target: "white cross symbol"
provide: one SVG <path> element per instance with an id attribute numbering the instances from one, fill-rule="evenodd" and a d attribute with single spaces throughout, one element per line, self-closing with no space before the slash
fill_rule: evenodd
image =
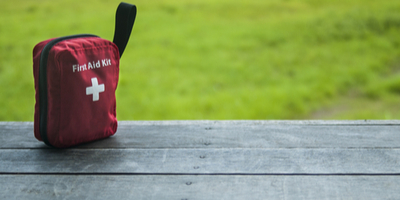
<path id="1" fill-rule="evenodd" d="M 99 93 L 103 92 L 105 91 L 105 87 L 104 84 L 100 84 L 99 86 L 97 78 L 91 78 L 92 86 L 88 87 L 86 87 L 86 95 L 93 95 L 93 101 L 98 101 L 99 99 Z"/>

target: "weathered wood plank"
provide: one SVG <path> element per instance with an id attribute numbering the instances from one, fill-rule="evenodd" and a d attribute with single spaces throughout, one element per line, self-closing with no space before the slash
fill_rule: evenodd
<path id="1" fill-rule="evenodd" d="M 141 120 L 129 121 L 118 121 L 119 125 L 223 125 L 260 125 L 400 125 L 400 120 L 368 120 L 363 120 L 162 120 L 150 121 L 152 120 L 145 121 Z M 33 122 L 25 122 L 5 121 L 1 121 L 0 125 L 16 125 L 27 124 L 33 126 Z"/>
<path id="2" fill-rule="evenodd" d="M 77 149 L 59 150 L 43 149 L 21 150 L 0 150 L 0 173 L 120 173 L 173 174 L 400 174 L 400 149 L 334 149 L 228 149 L 108 149 Z"/>
<path id="3" fill-rule="evenodd" d="M 399 189 L 400 183 L 400 176 L 299 176 L 111 176 L 107 175 L 99 176 L 77 176 L 65 175 L 61 176 L 47 175 L 31 175 L 27 176 L 15 175 L 0 175 L 0 199 L 14 200 L 37 199 L 85 199 L 89 200 L 110 199 L 174 199 L 181 200 L 186 199 L 190 200 L 203 199 L 224 199 L 228 200 L 243 199 L 287 199 L 300 200 L 305 199 L 309 200 L 332 199 L 400 199 Z"/>
<path id="4" fill-rule="evenodd" d="M 259 122 L 258 124 L 251 121 L 243 121 L 229 123 L 229 121 L 216 122 L 200 121 L 199 124 L 179 124 L 179 122 L 171 121 L 170 124 L 161 121 L 158 125 L 154 122 L 121 122 L 118 130 L 115 136 L 107 139 L 84 145 L 79 146 L 74 148 L 365 148 L 369 147 L 382 148 L 400 148 L 400 126 L 396 125 L 393 121 L 385 122 L 395 124 L 385 126 L 375 122 L 375 125 L 369 124 L 357 124 L 353 123 L 332 125 L 319 123 L 300 125 L 286 125 L 281 123 L 273 124 Z M 47 148 L 43 143 L 36 140 L 33 135 L 33 123 L 3 123 L 0 123 L 0 149 L 17 148 L 25 148 L 29 149 L 36 148 Z M 383 124 L 385 121 L 378 121 Z"/>

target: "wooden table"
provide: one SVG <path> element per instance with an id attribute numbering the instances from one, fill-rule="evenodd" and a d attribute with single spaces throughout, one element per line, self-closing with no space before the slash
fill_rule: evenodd
<path id="1" fill-rule="evenodd" d="M 43 143 L 36 141 L 33 135 L 33 122 L 0 122 L 0 199 L 136 199 L 174 199 L 178 200 L 213 199 L 400 199 L 400 121 L 124 121 L 119 123 L 119 129 L 114 137 L 69 149 L 59 150 L 46 147 Z"/>

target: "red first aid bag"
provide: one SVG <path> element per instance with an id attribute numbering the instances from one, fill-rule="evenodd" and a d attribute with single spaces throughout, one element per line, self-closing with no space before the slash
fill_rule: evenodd
<path id="1" fill-rule="evenodd" d="M 33 50 L 33 66 L 35 85 L 35 95 L 34 134 L 37 139 L 52 147 L 63 148 L 108 137 L 116 133 L 117 127 L 115 91 L 117 87 L 119 75 L 119 61 L 129 39 L 136 15 L 136 6 L 122 2 L 117 8 L 115 32 L 113 42 L 88 34 L 75 35 L 51 39 L 38 43 Z"/>

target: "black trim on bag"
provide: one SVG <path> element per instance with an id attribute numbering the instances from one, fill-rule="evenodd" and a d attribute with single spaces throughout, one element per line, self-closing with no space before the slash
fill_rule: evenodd
<path id="1" fill-rule="evenodd" d="M 40 118 L 39 129 L 40 135 L 44 143 L 49 146 L 54 146 L 49 143 L 47 135 L 47 125 L 48 107 L 48 103 L 47 94 L 48 90 L 47 85 L 47 66 L 48 56 L 51 49 L 51 48 L 59 42 L 70 39 L 85 37 L 98 37 L 98 36 L 90 34 L 77 34 L 79 35 L 74 35 L 57 38 L 51 41 L 45 45 L 42 51 L 40 56 L 39 69 L 39 106 Z"/>
<path id="2" fill-rule="evenodd" d="M 118 7 L 116 12 L 115 23 L 115 29 L 113 41 L 117 46 L 119 50 L 119 54 L 121 58 L 123 56 L 122 55 L 129 40 L 134 23 L 136 18 L 137 10 L 136 6 L 128 3 L 121 2 Z"/>

